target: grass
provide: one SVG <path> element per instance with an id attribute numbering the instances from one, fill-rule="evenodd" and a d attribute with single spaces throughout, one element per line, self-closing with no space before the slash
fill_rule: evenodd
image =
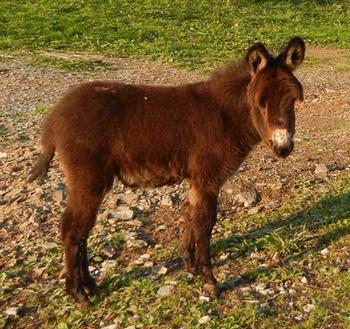
<path id="1" fill-rule="evenodd" d="M 93 307 L 88 311 L 80 310 L 66 295 L 62 284 L 53 279 L 60 270 L 61 253 L 45 252 L 38 265 L 33 261 L 17 264 L 0 275 L 0 305 L 14 300 L 21 301 L 23 310 L 29 314 L 37 312 L 39 317 L 36 321 L 44 328 L 78 328 L 93 327 L 118 323 L 122 328 L 133 325 L 137 328 L 200 328 L 199 319 L 208 314 L 211 319 L 205 328 L 321 328 L 348 328 L 350 324 L 350 276 L 349 272 L 350 216 L 350 176 L 344 176 L 331 184 L 304 182 L 295 188 L 279 209 L 267 211 L 254 215 L 244 215 L 234 220 L 225 217 L 218 225 L 225 227 L 225 237 L 218 235 L 214 238 L 212 249 L 215 261 L 215 270 L 225 293 L 219 298 L 206 301 L 199 299 L 201 293 L 201 282 L 182 271 L 176 271 L 163 276 L 155 274 L 147 268 L 118 266 L 111 269 L 102 281 L 100 299 L 93 299 Z M 48 278 L 29 285 L 18 283 L 30 280 L 33 269 L 38 266 L 45 267 Z M 163 258 L 168 253 L 168 261 L 175 257 L 172 244 L 161 250 L 155 250 L 151 259 Z M 28 317 L 19 316 L 1 319 L 11 327 L 20 327 L 28 322 Z M 170 281 L 175 281 L 172 295 L 162 298 L 157 295 L 158 288 Z M 121 236 L 117 233 L 111 242 L 120 249 L 124 246 Z M 89 249 L 95 250 L 101 242 L 92 235 Z M 259 293 L 256 285 L 263 285 L 269 293 Z M 219 256 L 228 255 L 223 262 Z"/>
<path id="2" fill-rule="evenodd" d="M 14 1 L 4 0 L 0 2 L 0 49 L 10 51 L 47 49 L 56 50 L 79 50 L 121 56 L 141 56 L 164 61 L 188 68 L 209 68 L 228 59 L 242 55 L 251 44 L 260 40 L 277 51 L 292 36 L 299 35 L 312 44 L 350 49 L 350 1 L 324 0 L 254 1 L 242 0 L 222 1 L 148 0 L 131 2 L 124 0 L 111 0 L 107 1 L 97 0 L 78 1 L 64 0 L 60 1 L 46 0 L 33 1 L 25 0 Z"/>

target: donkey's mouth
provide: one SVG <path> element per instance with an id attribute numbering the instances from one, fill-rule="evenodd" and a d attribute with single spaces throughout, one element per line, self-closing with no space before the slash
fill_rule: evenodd
<path id="1" fill-rule="evenodd" d="M 273 150 L 276 155 L 282 158 L 285 158 L 290 155 L 294 148 L 294 143 L 293 141 L 289 141 L 291 142 L 287 145 L 289 146 L 278 147 L 280 146 L 273 146 Z"/>

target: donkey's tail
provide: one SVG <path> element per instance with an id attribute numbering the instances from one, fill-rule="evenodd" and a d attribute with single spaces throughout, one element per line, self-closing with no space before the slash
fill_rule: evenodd
<path id="1" fill-rule="evenodd" d="M 29 174 L 28 182 L 31 182 L 39 178 L 41 179 L 45 178 L 46 175 L 48 171 L 50 164 L 51 161 L 54 156 L 55 152 L 55 149 L 53 145 L 43 145 L 43 150 Z"/>

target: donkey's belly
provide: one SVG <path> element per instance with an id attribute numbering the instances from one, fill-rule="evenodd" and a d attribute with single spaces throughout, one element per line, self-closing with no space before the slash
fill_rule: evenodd
<path id="1" fill-rule="evenodd" d="M 170 185 L 180 182 L 184 179 L 173 170 L 167 170 L 163 168 L 120 168 L 119 173 L 119 178 L 124 185 L 134 187 L 157 187 L 165 185 Z"/>

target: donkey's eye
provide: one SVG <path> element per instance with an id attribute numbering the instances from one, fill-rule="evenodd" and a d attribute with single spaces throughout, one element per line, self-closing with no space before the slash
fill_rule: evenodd
<path id="1" fill-rule="evenodd" d="M 294 106 L 289 106 L 291 107 L 286 107 L 283 111 L 283 112 L 288 114 L 294 111 Z"/>
<path id="2" fill-rule="evenodd" d="M 260 97 L 259 102 L 259 107 L 265 109 L 267 105 L 266 98 L 264 97 Z"/>

